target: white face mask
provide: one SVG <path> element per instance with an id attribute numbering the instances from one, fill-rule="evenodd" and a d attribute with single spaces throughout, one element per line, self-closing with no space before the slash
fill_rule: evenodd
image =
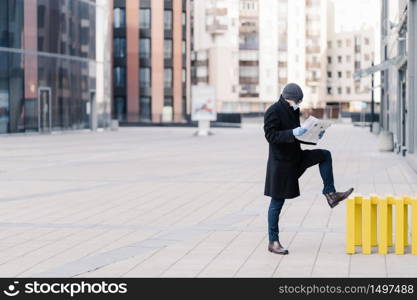
<path id="1" fill-rule="evenodd" d="M 294 104 L 291 105 L 294 110 L 297 110 L 299 108 L 299 104 L 294 103 Z"/>

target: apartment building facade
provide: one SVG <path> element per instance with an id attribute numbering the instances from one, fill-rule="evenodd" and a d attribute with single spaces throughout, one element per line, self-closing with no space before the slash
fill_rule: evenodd
<path id="1" fill-rule="evenodd" d="M 282 89 L 287 82 L 295 82 L 302 86 L 305 93 L 304 107 L 319 107 L 325 95 L 325 74 L 326 66 L 322 62 L 326 57 L 327 25 L 327 0 L 229 0 L 216 0 L 210 1 L 194 0 L 193 33 L 193 85 L 202 82 L 215 86 L 218 112 L 263 112 L 265 108 L 277 100 Z"/>
<path id="2" fill-rule="evenodd" d="M 215 88 L 217 104 L 217 111 L 225 113 L 232 112 L 246 113 L 253 112 L 263 112 L 267 106 L 277 99 L 278 91 L 278 1 L 272 0 L 217 0 L 211 1 L 193 0 L 193 54 L 192 59 L 193 69 L 192 84 L 200 83 L 209 84 Z"/>
<path id="3" fill-rule="evenodd" d="M 190 46 L 190 28 L 189 24 L 190 8 L 188 0 L 114 0 L 113 9 L 113 117 L 121 122 L 130 123 L 148 122 L 153 123 L 169 122 L 180 123 L 185 122 L 189 108 L 190 88 L 188 84 L 190 80 L 190 62 L 189 58 Z"/>
<path id="4" fill-rule="evenodd" d="M 325 62 L 327 67 L 326 72 L 325 98 L 324 99 L 326 106 L 341 109 L 342 111 L 359 112 L 369 110 L 371 99 L 372 80 L 371 76 L 355 79 L 353 75 L 359 70 L 369 68 L 375 60 L 375 40 L 374 42 L 375 33 L 373 28 L 369 27 L 359 31 L 341 32 L 330 32 L 327 43 L 327 56 Z"/>

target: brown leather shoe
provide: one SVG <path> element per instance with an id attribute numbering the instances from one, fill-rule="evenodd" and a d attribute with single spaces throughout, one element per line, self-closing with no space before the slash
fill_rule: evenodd
<path id="1" fill-rule="evenodd" d="M 279 242 L 280 241 L 272 241 L 274 242 L 269 242 L 268 247 L 268 251 L 269 251 L 276 254 L 286 255 L 289 254 L 289 251 L 282 246 Z"/>
<path id="2" fill-rule="evenodd" d="M 330 207 L 333 208 L 337 205 L 342 201 L 349 197 L 349 196 L 353 191 L 355 189 L 351 188 L 350 189 L 344 192 L 335 192 L 327 194 L 324 194 Z"/>

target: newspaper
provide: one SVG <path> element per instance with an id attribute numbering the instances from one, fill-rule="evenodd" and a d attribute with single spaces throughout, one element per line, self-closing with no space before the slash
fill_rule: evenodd
<path id="1" fill-rule="evenodd" d="M 300 126 L 308 130 L 302 135 L 297 137 L 298 140 L 306 142 L 314 143 L 316 144 L 319 140 L 319 136 L 320 132 L 326 130 L 332 124 L 328 121 L 326 121 L 320 120 L 312 116 L 311 116 Z"/>

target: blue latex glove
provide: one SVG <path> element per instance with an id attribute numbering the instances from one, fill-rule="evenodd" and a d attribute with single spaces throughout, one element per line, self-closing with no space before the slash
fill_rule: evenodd
<path id="1" fill-rule="evenodd" d="M 319 135 L 319 139 L 321 139 L 323 136 L 325 132 L 325 130 L 321 131 L 320 131 Z"/>
<path id="2" fill-rule="evenodd" d="M 302 127 L 298 127 L 294 129 L 293 128 L 293 132 L 292 130 L 294 136 L 300 136 L 306 132 L 307 132 L 307 129 L 306 129 Z"/>

